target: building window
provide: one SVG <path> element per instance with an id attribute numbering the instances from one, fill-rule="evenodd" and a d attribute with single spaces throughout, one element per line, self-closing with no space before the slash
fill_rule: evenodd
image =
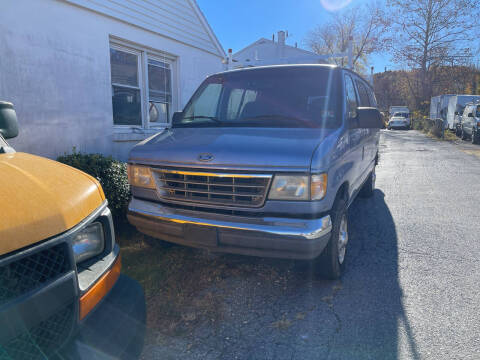
<path id="1" fill-rule="evenodd" d="M 141 49 L 133 49 L 112 44 L 110 50 L 113 120 L 114 125 L 121 126 L 149 128 L 163 126 L 169 123 L 172 113 L 172 74 L 173 60 L 149 52 Z"/>
<path id="2" fill-rule="evenodd" d="M 168 119 L 170 118 L 171 98 L 172 97 L 171 90 L 171 73 L 170 64 L 149 58 L 148 61 L 148 91 L 149 101 L 148 122 L 153 125 L 168 123 Z"/>

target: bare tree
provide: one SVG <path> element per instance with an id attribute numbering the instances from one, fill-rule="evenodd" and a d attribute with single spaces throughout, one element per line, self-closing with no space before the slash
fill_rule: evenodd
<path id="1" fill-rule="evenodd" d="M 385 25 L 382 9 L 376 5 L 371 6 L 353 7 L 338 13 L 332 14 L 330 19 L 325 23 L 310 31 L 305 40 L 306 45 L 312 49 L 315 53 L 322 55 L 329 55 L 341 53 L 347 50 L 349 39 L 353 38 L 353 64 L 355 69 L 360 72 L 365 72 L 368 64 L 368 55 L 381 49 L 382 43 L 381 41 L 382 31 Z M 348 61 L 345 57 L 343 58 L 331 58 L 337 65 L 346 66 Z"/>
<path id="2" fill-rule="evenodd" d="M 418 92 L 417 101 L 417 106 L 427 105 L 432 95 L 435 72 L 436 68 L 448 65 L 452 66 L 464 65 L 471 55 L 471 46 L 470 41 L 475 37 L 474 28 L 477 24 L 475 17 L 476 7 L 478 0 L 388 0 L 387 4 L 391 21 L 390 34 L 388 43 L 393 54 L 396 62 L 406 65 L 411 69 L 419 72 L 419 89 L 414 89 Z"/>

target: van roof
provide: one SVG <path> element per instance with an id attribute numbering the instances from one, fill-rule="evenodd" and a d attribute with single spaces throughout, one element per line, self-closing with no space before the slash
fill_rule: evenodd
<path id="1" fill-rule="evenodd" d="M 235 69 L 228 70 L 220 72 L 210 75 L 211 76 L 232 73 L 248 71 L 253 71 L 265 69 L 286 68 L 326 68 L 344 70 L 354 74 L 359 77 L 369 86 L 373 89 L 370 83 L 361 75 L 357 73 L 352 70 L 333 64 L 283 64 L 279 65 L 270 65 L 250 67 Z"/>

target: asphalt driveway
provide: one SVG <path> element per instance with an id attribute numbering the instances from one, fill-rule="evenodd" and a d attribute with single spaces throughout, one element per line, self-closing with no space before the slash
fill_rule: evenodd
<path id="1" fill-rule="evenodd" d="M 334 282 L 315 280 L 309 271 L 290 261 L 212 254 L 177 246 L 157 249 L 127 248 L 123 254 L 126 272 L 142 281 L 147 297 L 148 334 L 143 359 L 480 359 L 480 221 L 480 159 L 473 153 L 466 152 L 458 145 L 431 139 L 416 131 L 383 131 L 381 139 L 381 157 L 377 172 L 377 189 L 373 198 L 357 200 L 350 209 L 350 238 L 347 271 L 341 280 Z"/>

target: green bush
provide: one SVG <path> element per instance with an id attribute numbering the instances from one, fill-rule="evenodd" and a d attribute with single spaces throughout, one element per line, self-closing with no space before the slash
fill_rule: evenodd
<path id="1" fill-rule="evenodd" d="M 113 216 L 117 222 L 125 222 L 128 203 L 130 196 L 130 189 L 127 176 L 127 167 L 125 163 L 115 160 L 111 157 L 106 157 L 100 154 L 84 154 L 76 152 L 74 148 L 73 154 L 66 154 L 57 158 L 58 161 L 83 171 L 97 179 L 102 186 Z"/>

